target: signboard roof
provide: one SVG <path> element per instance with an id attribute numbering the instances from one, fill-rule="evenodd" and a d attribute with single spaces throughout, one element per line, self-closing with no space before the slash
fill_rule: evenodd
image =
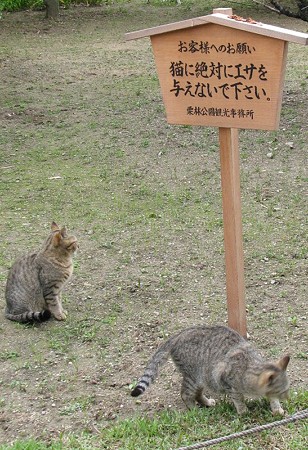
<path id="1" fill-rule="evenodd" d="M 199 17 L 150 28 L 132 32 L 126 33 L 126 40 L 132 40 L 170 32 L 212 23 L 257 34 L 298 44 L 308 45 L 308 34 L 270 25 L 248 19 L 246 20 L 234 15 L 229 16 L 219 13 L 215 13 L 208 15 Z"/>

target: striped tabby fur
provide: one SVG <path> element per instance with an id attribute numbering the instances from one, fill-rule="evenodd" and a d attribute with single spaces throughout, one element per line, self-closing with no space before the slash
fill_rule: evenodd
<path id="1" fill-rule="evenodd" d="M 74 253 L 78 248 L 76 236 L 68 236 L 66 228 L 61 229 L 54 221 L 51 226 L 51 232 L 44 243 L 41 249 L 37 252 L 26 255 L 17 260 L 9 271 L 5 293 L 6 303 L 5 318 L 15 321 L 24 323 L 29 322 L 42 322 L 47 320 L 52 316 L 58 320 L 65 320 L 68 313 L 62 309 L 61 292 L 64 286 L 71 277 L 73 270 L 72 258 Z"/>
<path id="2" fill-rule="evenodd" d="M 235 331 L 227 327 L 218 325 L 216 326 L 197 326 L 182 331 L 176 334 L 160 346 L 148 363 L 144 373 L 137 385 L 130 394 L 135 397 L 142 394 L 156 378 L 159 368 L 167 361 L 170 356 L 183 377 L 181 392 L 181 397 L 188 408 L 194 407 L 197 403 L 201 406 L 211 406 L 215 404 L 214 400 L 206 397 L 204 392 L 206 389 L 217 394 L 229 394 L 239 414 L 248 411 L 244 402 L 244 397 L 258 398 L 264 396 L 269 399 L 272 412 L 276 414 L 283 414 L 284 412 L 278 399 L 285 399 L 288 395 L 289 385 L 286 370 L 290 357 L 285 355 L 277 362 L 266 362 L 252 347 L 246 340 Z"/>

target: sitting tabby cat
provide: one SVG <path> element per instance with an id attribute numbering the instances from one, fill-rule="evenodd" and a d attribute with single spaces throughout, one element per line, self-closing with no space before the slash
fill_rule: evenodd
<path id="1" fill-rule="evenodd" d="M 218 325 L 216 326 L 198 326 L 186 329 L 174 335 L 160 346 L 148 363 L 144 373 L 137 385 L 130 394 L 135 397 L 143 393 L 155 379 L 158 373 L 158 369 L 167 361 L 170 355 L 183 377 L 181 392 L 181 397 L 188 408 L 194 407 L 196 402 L 202 406 L 211 406 L 215 404 L 215 400 L 206 397 L 203 391 L 207 388 L 211 391 L 220 394 L 229 394 L 239 414 L 245 413 L 247 408 L 244 402 L 244 397 L 256 398 L 266 396 L 269 400 L 273 414 L 283 414 L 284 412 L 278 399 L 285 399 L 288 395 L 289 385 L 286 370 L 290 357 L 285 356 L 275 363 L 264 361 L 260 355 L 256 352 L 246 340 L 235 331 L 227 327 Z"/>
<path id="2" fill-rule="evenodd" d="M 31 322 L 35 321 L 39 322 L 47 320 L 52 316 L 58 320 L 66 320 L 67 312 L 63 310 L 61 300 L 61 291 L 71 276 L 73 271 L 72 257 L 78 246 L 76 236 L 68 236 L 65 226 L 62 230 L 55 222 L 52 222 L 51 228 L 51 232 L 39 251 L 24 256 L 15 262 L 9 272 L 5 291 L 6 304 L 5 317 L 11 320 L 21 322 Z"/>

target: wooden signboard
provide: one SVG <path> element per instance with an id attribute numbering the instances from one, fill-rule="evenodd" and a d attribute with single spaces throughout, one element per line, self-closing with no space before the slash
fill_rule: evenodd
<path id="1" fill-rule="evenodd" d="M 290 30 L 259 23 L 233 15 L 231 8 L 214 9 L 214 14 L 125 34 L 127 40 L 149 36 L 151 40 L 168 121 L 171 124 L 198 125 L 219 127 L 219 132 L 225 251 L 228 319 L 229 326 L 245 336 L 247 331 L 246 320 L 242 234 L 238 132 L 238 128 L 273 130 L 278 128 L 281 108 L 288 42 L 308 45 L 308 35 Z"/>
<path id="2" fill-rule="evenodd" d="M 171 124 L 204 125 L 208 126 L 273 130 L 278 129 L 282 97 L 282 89 L 286 63 L 287 43 L 280 40 L 214 24 L 209 23 L 190 29 L 180 30 L 151 37 L 154 54 L 167 116 L 167 121 Z"/>

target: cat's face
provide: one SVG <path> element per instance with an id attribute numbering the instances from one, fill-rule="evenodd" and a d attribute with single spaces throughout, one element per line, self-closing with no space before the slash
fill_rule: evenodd
<path id="1" fill-rule="evenodd" d="M 70 236 L 68 235 L 66 227 L 63 227 L 61 230 L 55 222 L 53 222 L 51 227 L 52 231 L 52 246 L 59 250 L 61 250 L 65 252 L 66 253 L 70 253 L 72 254 L 76 252 L 78 248 L 77 238 L 73 235 Z"/>
<path id="2" fill-rule="evenodd" d="M 288 378 L 286 371 L 287 366 L 291 357 L 286 356 L 282 358 L 276 363 L 268 365 L 265 369 L 261 374 L 259 378 L 259 386 L 263 391 L 265 396 L 272 398 L 277 398 L 282 400 L 288 398 L 290 384 Z"/>

